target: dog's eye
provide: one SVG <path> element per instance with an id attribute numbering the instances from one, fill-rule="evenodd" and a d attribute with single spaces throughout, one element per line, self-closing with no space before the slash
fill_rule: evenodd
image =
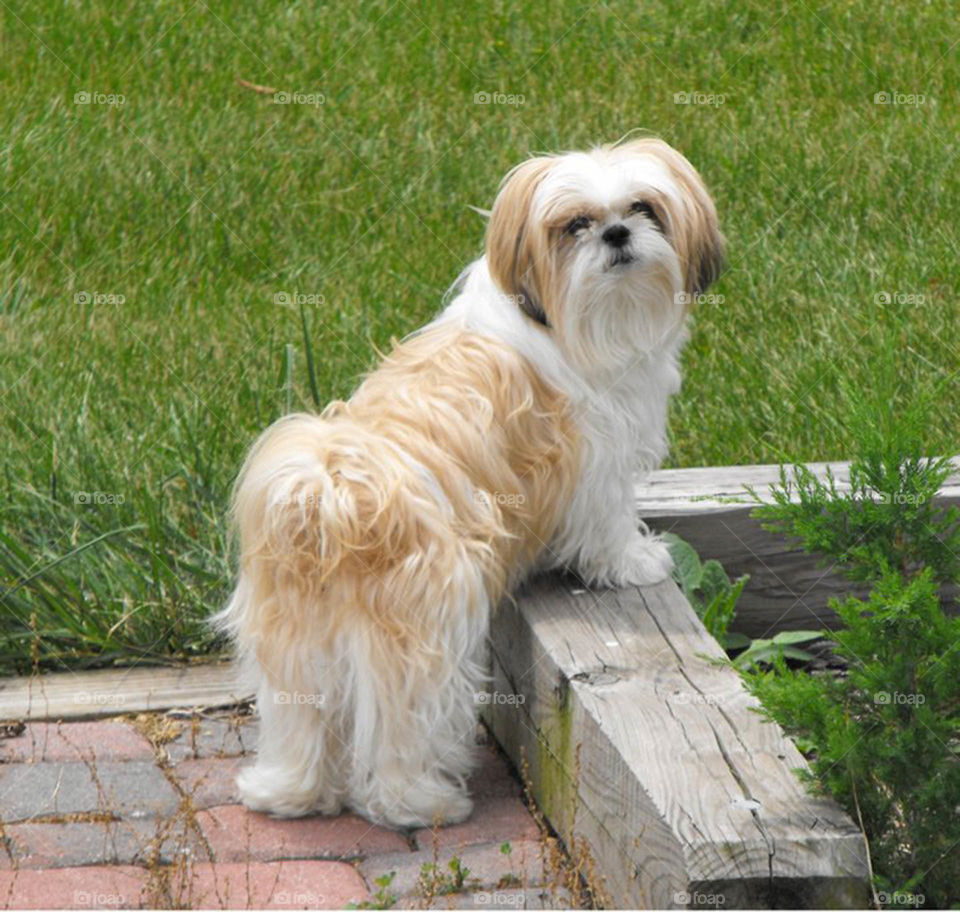
<path id="1" fill-rule="evenodd" d="M 573 219 L 564 227 L 564 231 L 566 234 L 573 235 L 586 228 L 590 225 L 591 221 L 590 216 L 582 215 Z"/>
<path id="2" fill-rule="evenodd" d="M 658 228 L 662 228 L 661 222 L 652 206 L 648 203 L 641 200 L 633 202 L 630 208 L 630 213 L 640 214 L 654 222 Z"/>

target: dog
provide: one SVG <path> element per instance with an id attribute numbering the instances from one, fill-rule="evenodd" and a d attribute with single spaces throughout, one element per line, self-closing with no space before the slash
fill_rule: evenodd
<path id="1" fill-rule="evenodd" d="M 473 809 L 466 782 L 474 763 L 475 704 L 486 680 L 484 648 L 491 615 L 501 598 L 533 571 L 567 567 L 592 586 L 652 585 L 668 576 L 672 566 L 668 549 L 635 516 L 632 486 L 635 473 L 654 468 L 666 453 L 667 408 L 680 383 L 679 360 L 692 304 L 722 269 L 724 253 L 715 207 L 699 175 L 683 155 L 658 138 L 642 138 L 580 152 L 534 156 L 506 174 L 489 214 L 484 253 L 457 279 L 439 316 L 395 346 L 348 400 L 331 402 L 320 414 L 291 414 L 275 422 L 254 444 L 238 477 L 231 509 L 240 549 L 239 581 L 219 620 L 255 680 L 261 726 L 256 763 L 238 776 L 240 797 L 249 808 L 285 817 L 350 809 L 374 822 L 400 828 L 463 821 Z"/>

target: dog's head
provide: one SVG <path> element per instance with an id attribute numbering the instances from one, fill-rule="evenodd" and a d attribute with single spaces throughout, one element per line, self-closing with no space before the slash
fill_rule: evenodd
<path id="1" fill-rule="evenodd" d="M 660 139 L 644 138 L 587 152 L 535 157 L 514 168 L 504 179 L 491 213 L 486 242 L 487 265 L 496 284 L 531 319 L 557 335 L 558 343 L 584 371 L 618 367 L 631 358 L 653 349 L 679 330 L 693 301 L 718 275 L 723 265 L 724 241 L 718 228 L 715 207 L 694 167 L 678 152 Z"/>

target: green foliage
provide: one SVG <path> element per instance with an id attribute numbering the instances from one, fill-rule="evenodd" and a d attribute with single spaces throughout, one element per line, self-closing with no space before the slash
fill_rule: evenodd
<path id="1" fill-rule="evenodd" d="M 364 909 L 383 910 L 392 908 L 398 897 L 389 891 L 396 874 L 395 870 L 375 878 L 374 883 L 377 889 L 372 895 L 370 899 L 359 903 L 351 903 L 347 904 L 347 909 Z"/>
<path id="2" fill-rule="evenodd" d="M 822 638 L 823 634 L 814 631 L 800 630 L 781 631 L 771 638 L 761 638 L 750 640 L 745 637 L 741 640 L 728 637 L 727 648 L 735 648 L 741 645 L 747 646 L 732 662 L 737 668 L 745 669 L 763 663 L 771 663 L 779 657 L 806 662 L 814 658 L 810 653 L 799 648 L 797 644 L 806 643 Z"/>
<path id="3" fill-rule="evenodd" d="M 755 513 L 771 527 L 797 537 L 807 550 L 818 553 L 855 579 L 872 584 L 868 599 L 834 599 L 831 604 L 844 626 L 830 635 L 848 668 L 845 676 L 792 671 L 780 655 L 765 671 L 753 666 L 744 680 L 764 704 L 764 712 L 784 726 L 810 758 L 812 773 L 806 776 L 812 788 L 833 795 L 863 827 L 869 842 L 878 889 L 889 906 L 957 907 L 960 864 L 960 618 L 947 616 L 941 603 L 940 586 L 959 579 L 960 528 L 957 511 L 939 508 L 932 499 L 949 470 L 945 459 L 924 460 L 924 418 L 933 404 L 919 400 L 910 413 L 892 418 L 888 404 L 892 373 L 882 369 L 876 389 L 859 400 L 852 419 L 859 422 L 860 446 L 851 466 L 851 491 L 840 490 L 832 477 L 824 484 L 798 466 L 791 482 L 784 471 L 773 505 L 759 507 Z"/>
<path id="4" fill-rule="evenodd" d="M 429 899 L 433 897 L 462 892 L 467 884 L 470 873 L 470 869 L 464 866 L 458 856 L 453 856 L 447 864 L 447 871 L 442 871 L 437 863 L 423 863 L 418 883 L 418 890 L 424 898 Z"/>
<path id="5" fill-rule="evenodd" d="M 727 633 L 735 614 L 737 601 L 749 577 L 745 574 L 732 583 L 718 561 L 711 559 L 702 562 L 694 548 L 678 536 L 671 533 L 664 533 L 663 538 L 668 543 L 674 562 L 673 577 L 710 634 L 727 648 L 732 636 Z"/>

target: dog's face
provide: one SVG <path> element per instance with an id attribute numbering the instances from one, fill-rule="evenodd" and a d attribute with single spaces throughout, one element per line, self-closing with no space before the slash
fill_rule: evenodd
<path id="1" fill-rule="evenodd" d="M 506 176 L 494 205 L 487 233 L 487 261 L 494 280 L 531 318 L 556 334 L 558 343 L 585 373 L 621 368 L 626 361 L 655 348 L 680 328 L 692 302 L 717 276 L 722 266 L 724 246 L 712 201 L 696 171 L 682 155 L 660 140 L 642 139 L 621 145 L 528 160 Z"/>

